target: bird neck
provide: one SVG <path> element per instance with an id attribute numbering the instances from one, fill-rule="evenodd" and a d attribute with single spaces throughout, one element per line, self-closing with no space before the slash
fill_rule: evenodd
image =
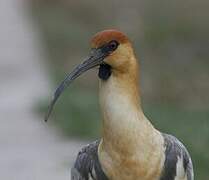
<path id="1" fill-rule="evenodd" d="M 124 148 L 129 146 L 132 141 L 134 145 L 136 143 L 133 141 L 138 141 L 141 136 L 141 142 L 145 141 L 144 135 L 148 133 L 152 133 L 153 129 L 154 129 L 150 122 L 145 117 L 141 108 L 139 89 L 138 82 L 138 63 L 134 63 L 130 68 L 123 72 L 118 70 L 112 69 L 112 73 L 108 80 L 100 80 L 100 101 L 101 109 L 103 117 L 103 144 L 106 146 L 111 146 L 111 148 L 115 148 L 116 151 Z M 146 137 L 149 138 L 149 136 Z"/>
<path id="2" fill-rule="evenodd" d="M 100 85 L 100 102 L 103 119 L 103 129 L 102 140 L 99 146 L 98 153 L 101 164 L 103 169 L 108 176 L 109 177 L 119 176 L 120 178 L 120 172 L 128 170 L 122 168 L 128 168 L 133 165 L 133 175 L 139 173 L 141 178 L 142 172 L 146 173 L 154 173 L 155 170 L 149 172 L 145 172 L 144 169 L 155 169 L 154 167 L 158 164 L 162 164 L 162 153 L 163 141 L 159 131 L 157 131 L 147 119 L 142 111 L 140 103 L 140 96 L 138 88 L 138 67 L 136 64 L 130 71 L 122 72 L 113 69 L 110 77 L 106 80 L 101 80 Z M 152 157 L 152 168 L 150 164 L 150 157 Z M 125 166 L 125 162 L 130 165 Z M 119 168 L 121 171 L 115 170 Z M 117 171 L 119 174 L 115 174 Z"/>

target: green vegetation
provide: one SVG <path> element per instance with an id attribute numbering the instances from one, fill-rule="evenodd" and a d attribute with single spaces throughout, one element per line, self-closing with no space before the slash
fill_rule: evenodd
<path id="1" fill-rule="evenodd" d="M 82 89 L 69 88 L 68 92 L 61 98 L 66 100 L 64 101 L 60 100 L 60 101 L 55 110 L 54 111 L 53 122 L 54 120 L 56 124 L 61 127 L 63 131 L 66 135 L 77 136 L 84 138 L 89 137 L 89 138 L 93 138 L 98 137 L 99 133 L 100 125 L 99 113 L 98 102 L 96 93 L 90 92 L 86 89 L 85 88 L 81 90 Z"/>
<path id="2" fill-rule="evenodd" d="M 145 114 L 151 119 L 153 124 L 159 129 L 163 132 L 174 135 L 185 144 L 189 151 L 192 157 L 194 166 L 196 179 L 204 180 L 208 178 L 209 156 L 208 152 L 209 144 L 209 127 L 208 123 L 209 117 L 209 111 L 194 111 L 181 109 L 174 106 L 156 105 L 151 106 L 145 106 Z"/>

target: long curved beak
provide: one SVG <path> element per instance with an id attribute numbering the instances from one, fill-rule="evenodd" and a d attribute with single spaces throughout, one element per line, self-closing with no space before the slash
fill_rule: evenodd
<path id="1" fill-rule="evenodd" d="M 45 121 L 47 121 L 50 115 L 57 100 L 65 89 L 65 88 L 69 86 L 71 82 L 82 74 L 86 71 L 99 65 L 103 62 L 103 60 L 108 54 L 103 51 L 99 48 L 97 49 L 92 49 L 90 53 L 89 57 L 85 58 L 87 59 L 83 61 L 83 62 L 73 69 L 73 71 L 66 76 L 66 77 L 61 83 L 58 87 L 55 92 L 52 100 L 48 108 L 48 111 L 45 117 Z"/>

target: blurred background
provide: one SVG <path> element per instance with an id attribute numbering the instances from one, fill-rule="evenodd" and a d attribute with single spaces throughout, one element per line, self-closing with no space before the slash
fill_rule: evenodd
<path id="1" fill-rule="evenodd" d="M 0 18 L 1 22 L 0 35 L 0 97 L 1 101 L 0 106 L 1 121 L 0 132 L 0 179 L 9 180 L 36 180 L 70 179 L 70 168 L 80 147 L 85 144 L 100 137 L 101 119 L 98 101 L 98 79 L 96 70 L 90 71 L 75 81 L 62 96 L 56 105 L 47 125 L 43 120 L 50 99 L 56 86 L 74 66 L 81 62 L 90 50 L 89 42 L 93 34 L 101 30 L 111 28 L 116 28 L 126 33 L 132 41 L 141 66 L 140 79 L 142 95 L 142 102 L 145 113 L 155 126 L 162 131 L 175 135 L 186 145 L 193 159 L 195 175 L 195 179 L 206 180 L 209 176 L 209 81 L 209 0 L 186 0 L 182 1 L 152 0 L 132 1 L 119 0 L 108 0 L 101 2 L 94 0 L 89 1 L 53 0 L 1 0 L 0 5 Z"/>

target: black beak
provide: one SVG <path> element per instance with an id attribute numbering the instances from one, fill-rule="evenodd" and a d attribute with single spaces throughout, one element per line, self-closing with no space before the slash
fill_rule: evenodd
<path id="1" fill-rule="evenodd" d="M 47 121 L 53 109 L 54 105 L 61 94 L 65 89 L 72 81 L 78 77 L 83 73 L 86 71 L 99 65 L 102 64 L 103 60 L 108 54 L 100 48 L 96 49 L 92 49 L 89 56 L 84 62 L 80 64 L 76 67 L 75 68 L 71 73 L 69 73 L 63 81 L 58 87 L 55 92 L 52 100 L 48 108 L 48 111 L 45 117 L 45 121 Z"/>

